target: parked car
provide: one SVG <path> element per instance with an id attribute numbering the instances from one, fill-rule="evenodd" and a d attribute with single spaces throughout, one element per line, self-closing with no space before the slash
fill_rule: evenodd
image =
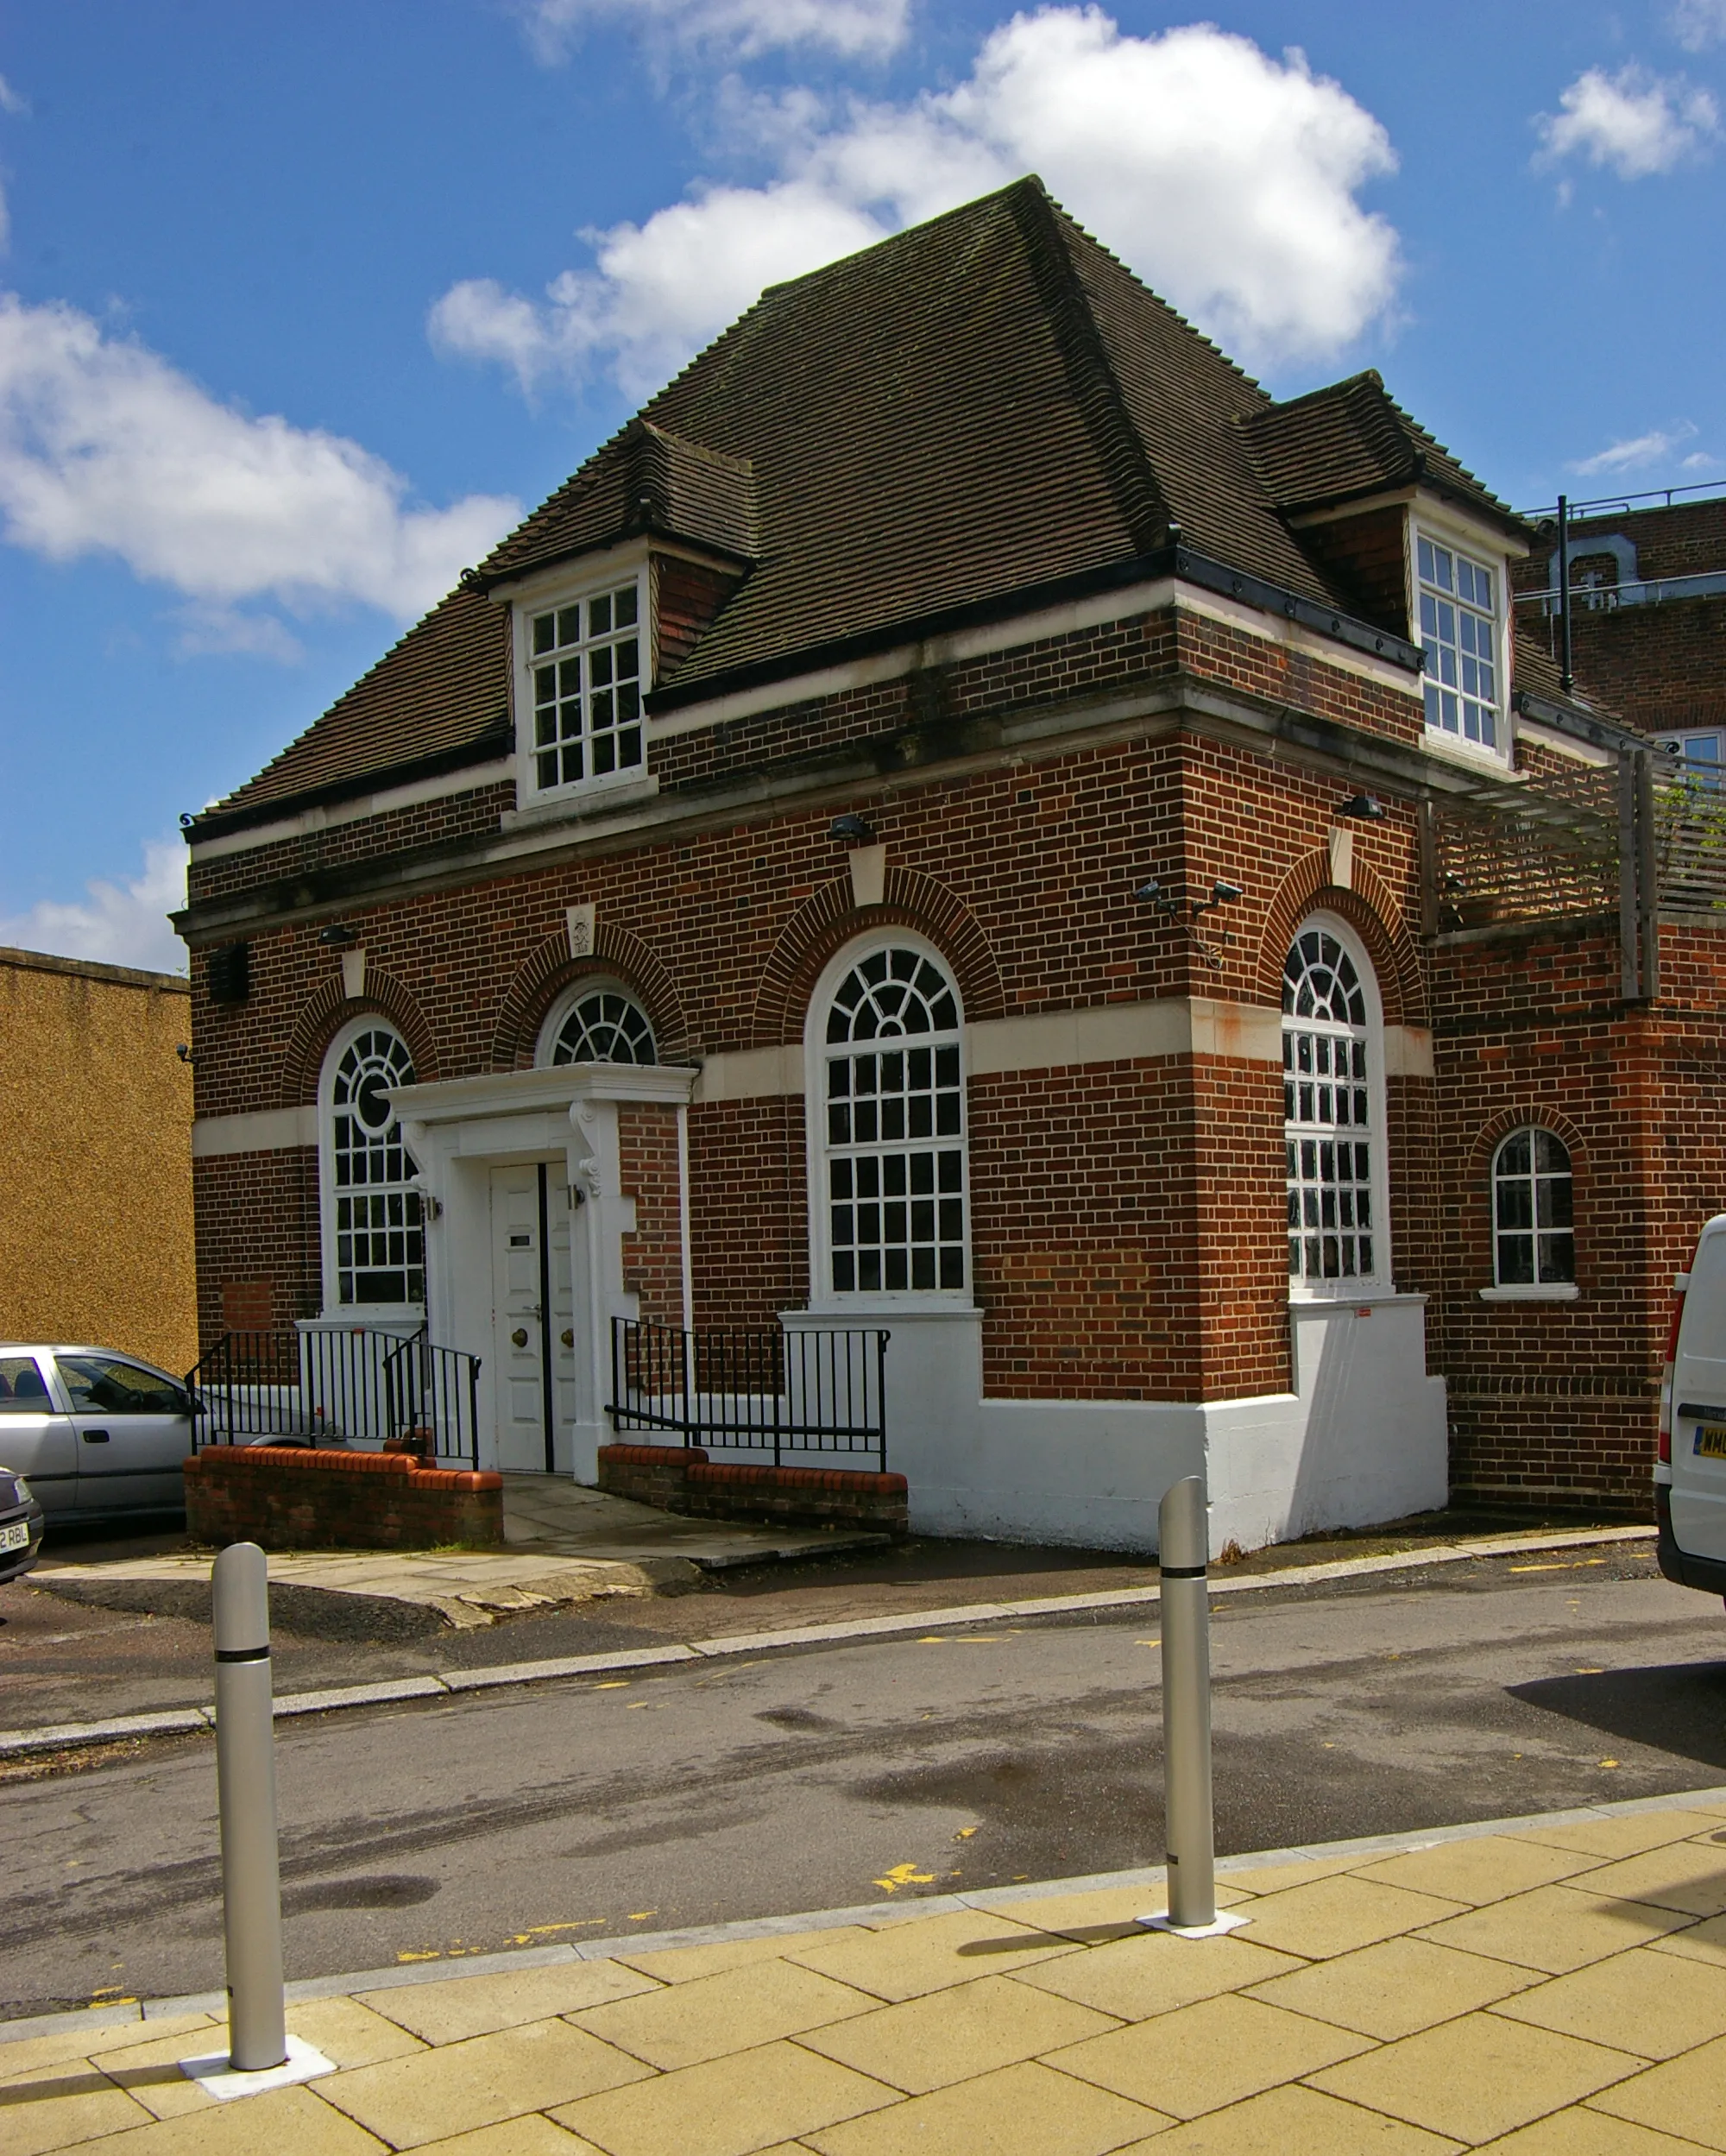
<path id="1" fill-rule="evenodd" d="M 95 1346 L 0 1342 L 0 1472 L 25 1478 L 34 1498 L 50 1522 L 85 1521 L 130 1513 L 183 1510 L 182 1462 L 192 1448 L 192 1404 L 184 1381 L 130 1357 Z"/>
<path id="2" fill-rule="evenodd" d="M 0 1472 L 0 1585 L 30 1570 L 37 1561 L 46 1517 L 25 1477 Z"/>
<path id="3" fill-rule="evenodd" d="M 1668 1579 L 1726 1598 L 1726 1214 L 1704 1225 L 1689 1273 L 1679 1277 L 1662 1387 L 1655 1482 L 1659 1567 Z"/>

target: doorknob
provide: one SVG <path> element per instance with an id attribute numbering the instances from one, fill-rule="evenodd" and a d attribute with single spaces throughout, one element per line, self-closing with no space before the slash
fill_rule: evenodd
<path id="1" fill-rule="evenodd" d="M 566 1327 L 560 1335 L 562 1345 L 567 1348 L 573 1346 L 573 1330 Z"/>
<path id="2" fill-rule="evenodd" d="M 525 1348 L 528 1343 L 529 1335 L 525 1328 L 518 1327 L 511 1334 L 512 1344 L 518 1348 Z"/>

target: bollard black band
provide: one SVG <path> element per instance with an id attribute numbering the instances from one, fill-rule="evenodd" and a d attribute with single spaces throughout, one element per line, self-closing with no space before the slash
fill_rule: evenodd
<path id="1" fill-rule="evenodd" d="M 1207 1576 L 1207 1566 L 1200 1565 L 1194 1567 L 1165 1567 L 1159 1569 L 1159 1579 L 1165 1580 L 1176 1580 L 1204 1578 Z"/>
<path id="2" fill-rule="evenodd" d="M 215 1661 L 220 1664 L 240 1663 L 269 1659 L 271 1651 L 268 1645 L 246 1649 L 215 1650 Z"/>

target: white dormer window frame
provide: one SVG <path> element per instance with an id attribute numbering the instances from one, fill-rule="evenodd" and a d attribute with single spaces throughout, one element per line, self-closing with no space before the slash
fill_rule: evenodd
<path id="1" fill-rule="evenodd" d="M 1427 747 L 1502 768 L 1511 760 L 1510 686 L 1511 631 L 1509 561 L 1490 533 L 1471 523 L 1436 514 L 1423 502 L 1412 512 L 1409 546 L 1411 615 L 1426 662 L 1422 682 Z"/>
<path id="2" fill-rule="evenodd" d="M 560 577 L 541 580 L 513 599 L 513 700 L 520 803 L 524 809 L 643 785 L 647 780 L 647 722 L 642 703 L 651 684 L 651 583 L 645 549 L 583 562 Z"/>

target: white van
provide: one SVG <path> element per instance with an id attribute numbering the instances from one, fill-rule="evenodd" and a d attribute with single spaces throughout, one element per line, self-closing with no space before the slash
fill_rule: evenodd
<path id="1" fill-rule="evenodd" d="M 1655 1482 L 1660 1570 L 1668 1579 L 1726 1598 L 1726 1214 L 1711 1219 L 1704 1227 L 1690 1270 L 1673 1283 L 1677 1293 L 1663 1375 Z"/>

